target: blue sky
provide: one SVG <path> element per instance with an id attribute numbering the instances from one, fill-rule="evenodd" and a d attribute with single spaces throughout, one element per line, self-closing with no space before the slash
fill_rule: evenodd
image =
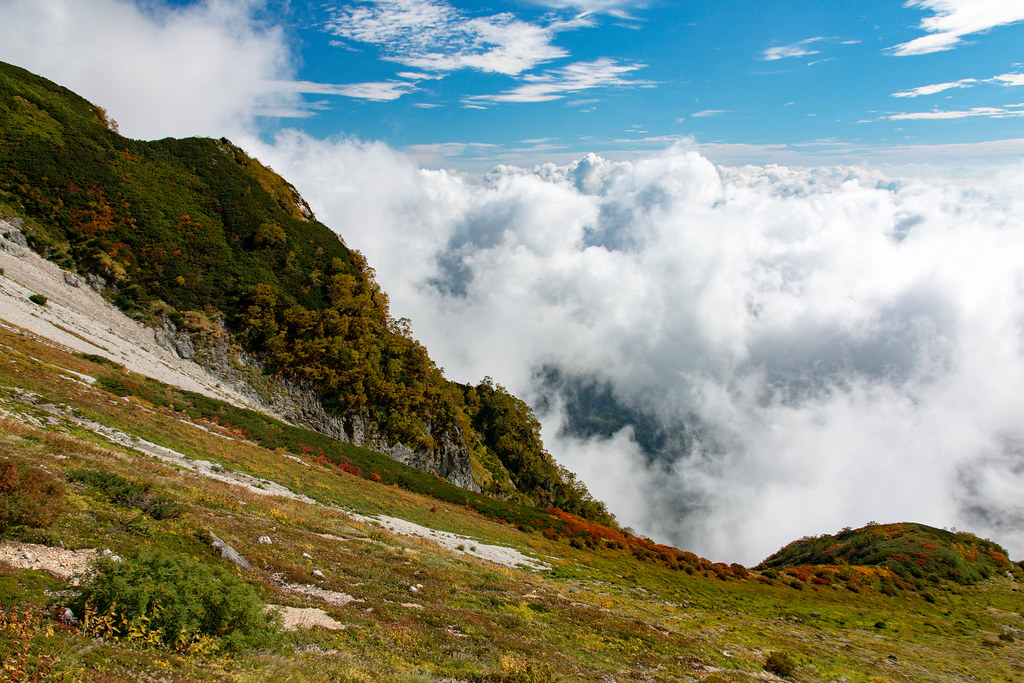
<path id="1" fill-rule="evenodd" d="M 150 137 L 256 132 L 268 141 L 283 130 L 298 129 L 320 139 L 348 138 L 383 142 L 428 166 L 487 172 L 495 164 L 567 163 L 590 151 L 611 159 L 631 159 L 684 141 L 718 164 L 771 163 L 807 166 L 851 163 L 967 165 L 1018 160 L 1024 151 L 1024 3 L 1014 0 L 917 0 L 669 2 L 665 0 L 524 0 L 473 4 L 456 0 L 362 0 L 303 3 L 286 0 L 0 0 L 0 58 L 45 75 L 108 107 L 131 136 Z"/>
<path id="2" fill-rule="evenodd" d="M 896 146 L 978 143 L 1024 136 L 1024 5 L 1012 1 L 945 0 L 828 2 L 618 2 L 602 0 L 469 3 L 444 0 L 387 0 L 330 4 L 314 8 L 266 8 L 266 19 L 287 26 L 297 59 L 296 80 L 328 86 L 303 95 L 302 120 L 267 119 L 260 125 L 268 131 L 284 124 L 321 136 L 343 133 L 409 150 L 424 162 L 457 164 L 472 159 L 576 157 L 587 151 L 610 154 L 662 148 L 681 136 L 706 145 L 752 145 L 751 160 L 763 161 L 771 146 L 784 145 L 807 154 L 870 156 L 874 149 Z"/>

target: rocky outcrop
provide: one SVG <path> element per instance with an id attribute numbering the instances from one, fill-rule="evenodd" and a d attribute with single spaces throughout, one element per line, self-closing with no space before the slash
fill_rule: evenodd
<path id="1" fill-rule="evenodd" d="M 196 363 L 267 412 L 291 423 L 313 430 L 341 441 L 380 452 L 399 462 L 443 478 L 456 486 L 478 492 L 480 488 L 473 479 L 469 451 L 463 434 L 455 426 L 454 431 L 435 432 L 429 424 L 426 435 L 434 437 L 435 449 L 413 448 L 402 443 L 390 441 L 375 431 L 364 416 L 356 414 L 338 415 L 328 413 L 312 387 L 280 376 L 267 377 L 259 360 L 245 352 L 219 321 L 211 321 L 201 313 L 187 312 L 179 328 L 168 317 L 153 331 L 158 344 L 182 358 Z"/>

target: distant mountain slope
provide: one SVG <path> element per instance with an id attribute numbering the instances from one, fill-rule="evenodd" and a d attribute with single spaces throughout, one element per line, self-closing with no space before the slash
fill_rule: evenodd
<path id="1" fill-rule="evenodd" d="M 177 331 L 201 340 L 210 329 L 227 329 L 230 343 L 255 356 L 266 373 L 313 392 L 352 442 L 377 448 L 466 486 L 540 505 L 559 507 L 593 520 L 612 521 L 602 504 L 592 500 L 584 487 L 556 465 L 537 438 L 516 442 L 518 434 L 538 435 L 539 425 L 527 405 L 488 383 L 466 388 L 447 381 L 403 321 L 390 317 L 387 300 L 365 259 L 317 220 L 293 186 L 225 139 L 137 141 L 120 136 L 104 111 L 64 88 L 17 67 L 0 63 L 0 217 L 21 217 L 30 245 L 47 258 L 89 277 L 93 285 L 125 312 L 150 324 L 173 324 Z"/>

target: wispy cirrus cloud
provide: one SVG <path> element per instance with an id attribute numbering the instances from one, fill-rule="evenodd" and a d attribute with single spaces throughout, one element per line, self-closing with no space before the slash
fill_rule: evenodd
<path id="1" fill-rule="evenodd" d="M 986 79 L 967 78 L 956 81 L 927 85 L 893 93 L 892 97 L 910 98 L 935 94 L 952 89 L 967 88 L 984 83 L 998 84 L 1005 87 L 1024 86 L 1024 73 L 1006 73 Z"/>
<path id="2" fill-rule="evenodd" d="M 1024 21 L 1024 3 L 1011 0 L 907 0 L 903 6 L 923 9 L 932 13 L 921 20 L 920 27 L 927 35 L 890 47 L 890 55 L 905 56 L 926 54 L 953 49 L 960 45 L 964 36 L 985 32 L 998 27 Z"/>
<path id="3" fill-rule="evenodd" d="M 573 8 L 585 12 L 598 12 L 616 15 L 629 9 L 642 9 L 647 7 L 650 3 L 640 0 L 532 0 L 533 4 L 559 9 Z"/>
<path id="4" fill-rule="evenodd" d="M 640 0 L 531 0 L 534 4 L 557 9 L 570 9 L 578 11 L 585 15 L 590 14 L 604 14 L 628 22 L 640 22 L 644 21 L 629 12 L 634 9 L 645 9 L 651 3 Z M 637 29 L 640 25 L 633 23 L 624 23 L 618 25 L 630 28 Z"/>
<path id="5" fill-rule="evenodd" d="M 726 113 L 730 110 L 712 109 L 706 109 L 694 113 L 690 116 L 693 118 L 700 118 L 716 116 Z"/>
<path id="6" fill-rule="evenodd" d="M 888 120 L 944 120 L 980 117 L 997 118 L 1009 118 L 1024 117 L 1024 103 L 1014 105 L 1009 105 L 1005 107 L 975 107 L 963 110 L 938 110 L 927 112 L 913 112 L 892 114 L 882 118 Z"/>
<path id="7" fill-rule="evenodd" d="M 638 87 L 652 86 L 654 82 L 641 80 L 632 80 L 626 75 L 647 66 L 639 63 L 624 63 L 608 58 L 603 58 L 588 62 L 577 62 L 558 69 L 550 70 L 540 74 L 524 76 L 522 84 L 504 92 L 492 95 L 471 96 L 464 99 L 464 104 L 471 106 L 478 106 L 497 103 L 509 103 L 542 102 L 563 99 L 566 95 L 597 88 Z"/>
<path id="8" fill-rule="evenodd" d="M 825 38 L 819 36 L 810 38 L 788 45 L 768 48 L 763 51 L 761 59 L 767 61 L 772 61 L 787 58 L 792 58 L 818 54 L 820 51 L 809 47 L 814 44 L 825 40 Z"/>
<path id="9" fill-rule="evenodd" d="M 956 81 L 922 86 L 903 91 L 892 93 L 892 97 L 908 98 L 912 98 L 940 93 L 952 89 L 965 88 L 973 86 L 979 80 L 971 78 Z"/>
<path id="10" fill-rule="evenodd" d="M 544 24 L 522 21 L 509 12 L 473 18 L 443 0 L 371 0 L 334 9 L 324 28 L 339 39 L 379 46 L 384 59 L 415 68 L 437 73 L 468 69 L 516 76 L 543 63 L 568 56 L 564 49 L 553 44 L 552 39 L 558 32 L 592 25 L 590 20 L 582 16 L 567 20 L 551 20 Z"/>
<path id="11" fill-rule="evenodd" d="M 287 93 L 315 94 L 341 96 L 378 102 L 391 101 L 416 90 L 415 84 L 409 82 L 389 80 L 391 81 L 341 84 L 329 84 L 304 81 L 275 81 L 271 82 L 272 89 L 278 92 Z"/>

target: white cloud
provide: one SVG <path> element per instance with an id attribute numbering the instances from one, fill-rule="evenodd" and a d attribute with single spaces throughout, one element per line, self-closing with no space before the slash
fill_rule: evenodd
<path id="1" fill-rule="evenodd" d="M 1024 117 L 1024 110 L 1013 109 L 1011 105 L 1007 107 L 976 107 L 965 110 L 939 110 L 928 112 L 897 113 L 882 117 L 888 120 L 943 120 L 982 117 L 993 118 L 1005 118 Z"/>
<path id="2" fill-rule="evenodd" d="M 0 58 L 56 81 L 104 107 L 121 123 L 121 131 L 130 136 L 147 138 L 204 134 L 218 137 L 236 128 L 251 126 L 253 114 L 303 115 L 309 113 L 295 89 L 280 86 L 292 73 L 291 53 L 284 34 L 278 27 L 264 25 L 253 18 L 256 3 L 245 0 L 208 0 L 177 9 L 140 8 L 128 0 L 0 0 Z"/>
<path id="3" fill-rule="evenodd" d="M 694 118 L 710 117 L 719 115 L 724 113 L 728 113 L 729 110 L 711 109 L 706 109 L 693 113 L 691 116 Z"/>
<path id="4" fill-rule="evenodd" d="M 416 90 L 414 84 L 402 81 L 371 82 L 343 84 L 331 84 L 302 81 L 279 81 L 271 83 L 272 91 L 282 93 L 289 92 L 307 94 L 318 94 L 340 96 L 377 101 L 391 101 Z"/>
<path id="5" fill-rule="evenodd" d="M 928 34 L 890 48 L 890 54 L 899 56 L 918 55 L 953 49 L 960 45 L 964 36 L 985 32 L 991 29 L 1024 21 L 1024 4 L 1015 1 L 999 0 L 906 0 L 904 7 L 919 8 L 932 14 L 923 18 L 919 27 Z"/>
<path id="6" fill-rule="evenodd" d="M 633 19 L 625 10 L 630 9 L 644 9 L 651 3 L 645 1 L 637 0 L 530 0 L 535 4 L 558 9 L 576 9 L 583 12 L 594 13 L 606 13 L 621 18 Z"/>
<path id="7" fill-rule="evenodd" d="M 400 72 L 395 75 L 400 78 L 417 81 L 422 80 L 439 80 L 444 78 L 444 74 L 429 74 L 421 72 Z"/>
<path id="8" fill-rule="evenodd" d="M 552 38 L 558 32 L 590 25 L 589 20 L 581 17 L 568 21 L 551 21 L 545 24 L 535 24 L 519 20 L 509 12 L 483 17 L 471 17 L 442 0 L 370 0 L 333 10 L 332 18 L 326 23 L 326 30 L 342 39 L 376 45 L 382 49 L 383 58 L 415 68 L 435 72 L 446 72 L 465 69 L 516 75 L 549 61 L 567 56 L 566 50 L 552 44 Z"/>
<path id="9" fill-rule="evenodd" d="M 979 82 L 977 79 L 968 78 L 957 81 L 916 87 L 909 90 L 892 93 L 892 97 L 911 98 L 935 94 L 952 89 L 970 87 Z"/>
<path id="10" fill-rule="evenodd" d="M 593 155 L 566 166 L 544 165 L 532 170 L 500 167 L 479 182 L 441 171 L 418 171 L 409 160 L 384 147 L 341 141 L 327 145 L 292 134 L 254 151 L 297 184 L 319 215 L 369 256 L 397 314 L 412 317 L 415 332 L 455 380 L 477 381 L 486 374 L 533 401 L 549 396 L 543 416 L 545 444 L 565 464 L 578 472 L 626 525 L 715 559 L 754 563 L 794 538 L 867 522 L 909 520 L 971 529 L 1024 554 L 1024 507 L 1015 492 L 1023 487 L 1024 411 L 1015 393 L 1024 380 L 1024 271 L 1017 256 L 1024 250 L 1024 167 L 972 180 L 901 180 L 847 166 L 806 170 L 776 166 L 717 168 L 695 152 L 679 147 L 647 160 L 614 163 Z M 639 446 L 637 429 L 602 434 L 560 433 L 571 413 L 568 393 L 550 392 L 535 372 L 544 365 L 606 387 L 611 398 L 668 432 L 667 449 L 653 464 Z"/>
<path id="11" fill-rule="evenodd" d="M 1024 73 L 1015 72 L 1013 73 L 1008 73 L 995 76 L 991 80 L 1007 87 L 1024 86 Z"/>
<path id="12" fill-rule="evenodd" d="M 647 66 L 639 63 L 621 63 L 605 57 L 591 62 L 577 62 L 558 69 L 547 71 L 541 74 L 528 74 L 522 77 L 524 83 L 502 93 L 467 97 L 464 102 L 474 104 L 540 102 L 562 99 L 567 95 L 597 88 L 640 87 L 652 85 L 650 81 L 630 80 L 624 76 Z"/>
<path id="13" fill-rule="evenodd" d="M 812 49 L 808 46 L 826 39 L 822 37 L 813 37 L 790 45 L 773 47 L 765 49 L 762 53 L 762 59 L 768 61 L 819 54 L 819 50 Z"/>
<path id="14" fill-rule="evenodd" d="M 908 90 L 893 93 L 892 96 L 896 97 L 911 98 L 926 95 L 936 94 L 948 90 L 958 88 L 969 88 L 981 83 L 988 83 L 1000 85 L 1006 87 L 1024 86 L 1024 73 L 1011 72 L 984 79 L 967 78 L 956 81 L 922 86 Z"/>
<path id="15" fill-rule="evenodd" d="M 487 143 L 459 142 L 420 144 L 407 146 L 403 151 L 417 161 L 420 165 L 430 167 L 451 165 L 451 160 L 456 159 L 463 160 L 495 149 L 495 145 Z"/>

